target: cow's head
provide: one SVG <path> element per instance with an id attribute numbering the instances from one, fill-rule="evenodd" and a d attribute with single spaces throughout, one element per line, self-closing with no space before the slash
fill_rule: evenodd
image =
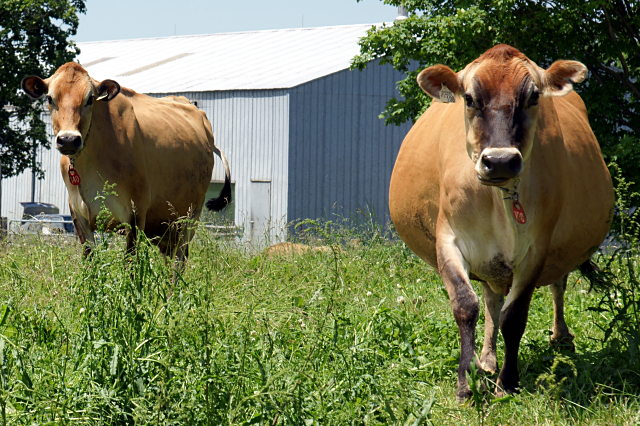
<path id="1" fill-rule="evenodd" d="M 70 62 L 63 65 L 50 77 L 45 79 L 35 76 L 30 76 L 23 79 L 21 85 L 23 89 L 31 98 L 38 99 L 45 96 L 51 115 L 57 148 L 63 155 L 74 155 L 80 152 L 84 146 L 84 141 L 89 131 L 93 109 L 97 102 L 110 101 L 120 92 L 120 85 L 111 79 L 98 82 L 89 77 L 88 72 L 77 63 Z"/>
<path id="2" fill-rule="evenodd" d="M 584 81 L 588 70 L 581 62 L 562 60 L 554 62 L 547 70 L 542 69 L 515 48 L 505 45 L 496 45 L 458 73 L 443 65 L 432 66 L 422 71 L 417 78 L 419 86 L 430 96 L 443 102 L 463 101 L 465 105 L 465 124 L 467 151 L 473 161 L 480 182 L 487 185 L 503 185 L 520 174 L 532 148 L 540 101 L 544 96 L 561 96 L 571 92 L 573 83 Z"/>

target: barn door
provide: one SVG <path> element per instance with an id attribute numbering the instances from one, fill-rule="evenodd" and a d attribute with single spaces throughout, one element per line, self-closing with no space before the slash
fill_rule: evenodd
<path id="1" fill-rule="evenodd" d="M 269 242 L 269 237 L 271 229 L 271 181 L 251 181 L 250 188 L 250 215 L 249 222 L 251 242 L 257 247 L 265 247 Z"/>

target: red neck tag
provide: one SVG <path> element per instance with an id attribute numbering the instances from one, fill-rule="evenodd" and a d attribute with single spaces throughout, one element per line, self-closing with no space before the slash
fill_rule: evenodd
<path id="1" fill-rule="evenodd" d="M 512 204 L 512 211 L 515 221 L 520 224 L 525 224 L 527 221 L 526 215 L 523 207 L 518 200 L 514 200 Z"/>
<path id="2" fill-rule="evenodd" d="M 75 186 L 80 185 L 80 177 L 76 169 L 72 166 L 70 166 L 68 170 L 68 175 L 70 183 Z"/>

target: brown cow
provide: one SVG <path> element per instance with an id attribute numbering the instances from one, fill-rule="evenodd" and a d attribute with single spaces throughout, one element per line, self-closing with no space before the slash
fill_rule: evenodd
<path id="1" fill-rule="evenodd" d="M 613 202 L 612 184 L 597 141 L 590 127 L 584 102 L 572 89 L 572 84 L 583 81 L 588 70 L 577 61 L 559 60 L 545 71 L 512 46 L 497 45 L 457 73 L 442 64 L 422 70 L 417 79 L 420 87 L 435 100 L 406 136 L 397 158 L 390 183 L 390 213 L 399 235 L 420 257 L 438 269 L 448 293 L 461 338 L 461 354 L 458 372 L 457 397 L 462 400 L 470 395 L 466 372 L 474 355 L 475 328 L 480 304 L 469 280 L 482 281 L 486 316 L 484 345 L 477 364 L 486 371 L 497 372 L 496 343 L 498 322 L 505 342 L 505 359 L 498 378 L 498 393 L 517 391 L 519 380 L 517 361 L 519 344 L 525 329 L 531 297 L 535 286 L 551 285 L 555 302 L 553 339 L 571 338 L 561 313 L 567 274 L 589 258 L 603 240 L 609 228 Z"/>
<path id="2" fill-rule="evenodd" d="M 22 80 L 22 87 L 29 96 L 36 99 L 46 96 L 51 114 L 57 149 L 63 154 L 60 165 L 63 178 L 69 194 L 70 207 L 78 237 L 83 244 L 94 241 L 93 233 L 102 202 L 97 198 L 107 184 L 115 184 L 115 195 L 107 195 L 104 201 L 112 216 L 109 226 L 128 224 L 127 250 L 132 251 L 136 241 L 136 229 L 140 229 L 157 244 L 164 254 L 182 260 L 188 255 L 188 244 L 193 235 L 193 229 L 184 218 L 194 219 L 199 217 L 213 169 L 213 152 L 220 156 L 225 170 L 225 182 L 219 197 L 208 201 L 206 206 L 213 210 L 220 210 L 230 202 L 231 191 L 229 165 L 223 153 L 215 146 L 210 123 L 205 114 L 182 97 L 153 98 L 123 87 L 113 80 L 95 81 L 78 63 L 66 63 L 47 79 L 31 76 Z M 85 253 L 90 249 L 85 244 Z"/>

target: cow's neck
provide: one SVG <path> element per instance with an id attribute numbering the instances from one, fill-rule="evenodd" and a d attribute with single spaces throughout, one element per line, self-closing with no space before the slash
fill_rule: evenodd
<path id="1" fill-rule="evenodd" d="M 132 108 L 131 103 L 127 97 L 118 96 L 109 102 L 101 102 L 95 106 L 85 139 L 82 151 L 72 158 L 72 164 L 79 174 L 82 182 L 79 189 L 84 196 L 92 198 L 94 193 L 102 191 L 105 183 L 117 181 L 118 174 L 131 172 L 114 166 L 119 166 L 127 163 L 122 161 L 122 156 L 132 156 L 127 147 L 132 145 L 126 141 L 132 136 L 127 131 L 126 120 L 133 115 L 128 113 Z"/>
<path id="2" fill-rule="evenodd" d="M 130 100 L 126 96 L 121 95 L 108 102 L 99 102 L 94 109 L 85 139 L 85 145 L 82 151 L 73 159 L 77 168 L 85 169 L 85 173 L 100 169 L 115 156 L 127 155 L 123 140 L 127 138 L 126 120 L 133 115 L 128 113 L 132 108 Z"/>

